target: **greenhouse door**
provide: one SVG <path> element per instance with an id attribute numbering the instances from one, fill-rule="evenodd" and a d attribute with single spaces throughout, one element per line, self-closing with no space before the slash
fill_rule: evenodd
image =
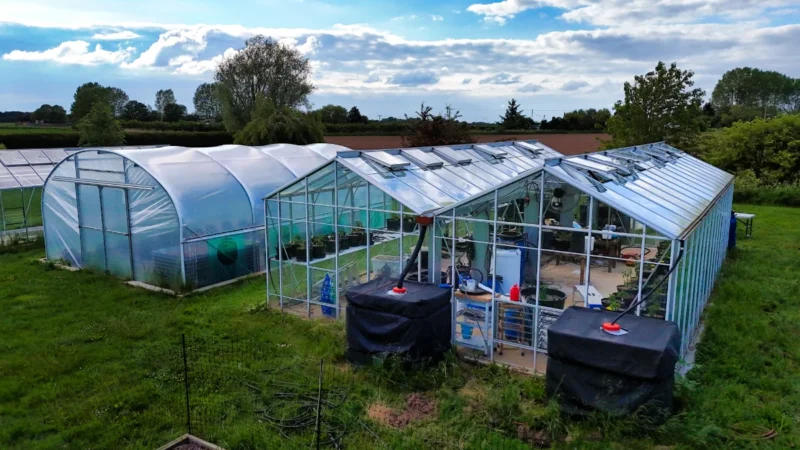
<path id="1" fill-rule="evenodd" d="M 79 216 L 83 262 L 83 267 L 107 272 L 118 277 L 132 279 L 133 273 L 131 261 L 130 230 L 128 216 L 128 199 L 127 190 L 120 188 L 79 184 L 78 188 Z"/>

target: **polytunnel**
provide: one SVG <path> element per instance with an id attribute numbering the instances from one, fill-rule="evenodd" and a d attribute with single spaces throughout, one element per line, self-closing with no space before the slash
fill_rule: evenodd
<path id="1" fill-rule="evenodd" d="M 70 154 L 53 169 L 44 184 L 42 207 L 47 258 L 64 262 L 75 267 L 107 272 L 116 276 L 174 290 L 189 290 L 215 284 L 264 270 L 265 261 L 263 196 L 283 184 L 334 157 L 337 151 L 345 148 L 330 144 L 317 144 L 306 146 L 278 144 L 260 147 L 233 145 L 205 148 L 165 147 L 139 150 L 93 149 Z"/>

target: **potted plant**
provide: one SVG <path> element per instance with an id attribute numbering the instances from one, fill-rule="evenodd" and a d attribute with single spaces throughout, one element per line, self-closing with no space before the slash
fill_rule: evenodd
<path id="1" fill-rule="evenodd" d="M 386 226 L 388 230 L 395 231 L 399 231 L 400 229 L 400 217 L 398 214 L 394 213 L 389 216 L 386 221 Z"/>
<path id="2" fill-rule="evenodd" d="M 544 286 L 540 286 L 539 293 L 539 306 L 557 309 L 564 309 L 566 295 L 562 290 Z"/>
<path id="3" fill-rule="evenodd" d="M 313 253 L 310 255 L 307 254 L 306 249 L 306 242 L 301 242 L 297 244 L 295 253 L 295 257 L 298 262 L 305 262 L 313 259 Z"/>
<path id="4" fill-rule="evenodd" d="M 282 247 L 280 245 L 276 245 L 276 257 L 280 257 L 280 259 L 284 260 L 288 260 L 291 258 L 290 253 L 290 247 L 293 250 L 292 244 L 287 244 Z"/>
<path id="5" fill-rule="evenodd" d="M 353 233 L 359 237 L 357 245 L 367 245 L 367 236 L 364 229 L 363 224 L 362 222 L 358 221 L 355 223 L 355 227 Z"/>
<path id="6" fill-rule="evenodd" d="M 339 231 L 339 237 L 338 235 L 339 243 L 339 251 L 345 250 L 349 248 L 350 248 L 350 242 L 345 231 Z"/>
<path id="7" fill-rule="evenodd" d="M 325 251 L 332 254 L 336 252 L 336 235 L 334 234 L 330 234 L 325 237 L 324 242 L 325 240 Z"/>
<path id="8" fill-rule="evenodd" d="M 415 217 L 411 216 L 404 216 L 403 219 L 403 232 L 409 233 L 413 231 L 416 226 L 416 221 Z"/>
<path id="9" fill-rule="evenodd" d="M 325 245 L 325 241 L 323 236 L 313 236 L 312 239 L 312 257 L 315 259 L 320 258 L 324 258 L 326 255 Z"/>

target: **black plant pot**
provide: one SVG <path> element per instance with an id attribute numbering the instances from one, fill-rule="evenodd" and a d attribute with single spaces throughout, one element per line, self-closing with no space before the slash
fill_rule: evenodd
<path id="1" fill-rule="evenodd" d="M 340 235 L 339 238 L 339 249 L 340 253 L 342 251 L 350 248 L 350 244 L 349 239 L 346 235 Z"/>
<path id="2" fill-rule="evenodd" d="M 395 231 L 399 231 L 400 229 L 400 219 L 398 218 L 388 218 L 386 222 L 386 226 L 388 230 Z"/>
<path id="3" fill-rule="evenodd" d="M 334 240 L 330 240 L 330 239 L 325 241 L 325 251 L 328 253 L 335 253 L 336 251 L 336 241 Z"/>
<path id="4" fill-rule="evenodd" d="M 356 234 L 351 233 L 346 236 L 347 239 L 350 247 L 354 247 L 358 246 L 360 241 L 360 237 Z"/>
<path id="5" fill-rule="evenodd" d="M 326 256 L 325 245 L 323 244 L 316 244 L 312 246 L 312 256 L 314 259 L 323 258 Z"/>
<path id="6" fill-rule="evenodd" d="M 297 247 L 295 254 L 295 257 L 298 262 L 303 262 L 307 261 L 306 256 L 307 256 L 305 247 Z M 312 258 L 310 259 L 313 259 L 313 255 Z"/>
<path id="7" fill-rule="evenodd" d="M 404 219 L 403 222 L 403 232 L 412 232 L 414 229 L 416 225 L 416 221 L 413 219 Z"/>
<path id="8" fill-rule="evenodd" d="M 557 309 L 564 309 L 566 294 L 562 291 L 557 289 L 545 287 L 540 286 L 540 290 L 544 293 L 544 298 L 539 298 L 539 305 L 545 307 Z"/>
<path id="9" fill-rule="evenodd" d="M 282 248 L 282 253 L 281 251 L 281 247 L 276 245 L 276 255 L 280 256 L 281 260 L 286 260 L 290 259 L 289 252 L 289 248 L 285 247 Z"/>
<path id="10" fill-rule="evenodd" d="M 358 240 L 357 245 L 361 245 L 362 246 L 367 245 L 367 236 L 365 232 L 361 231 L 353 234 L 358 237 Z"/>

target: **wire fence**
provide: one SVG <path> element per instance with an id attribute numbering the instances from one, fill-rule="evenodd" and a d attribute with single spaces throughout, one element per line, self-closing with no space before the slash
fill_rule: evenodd
<path id="1" fill-rule="evenodd" d="M 173 389 L 181 389 L 173 397 L 183 399 L 175 409 L 184 411 L 186 432 L 226 449 L 344 449 L 433 448 L 481 448 L 506 449 L 527 448 L 536 436 L 527 437 L 516 432 L 505 436 L 476 425 L 470 430 L 449 429 L 437 404 L 434 391 L 458 377 L 456 359 L 418 370 L 402 363 L 356 370 L 346 361 L 331 361 L 298 356 L 287 360 L 285 351 L 254 341 L 231 341 L 223 337 L 193 337 L 181 335 L 179 352 L 170 358 L 181 366 L 172 370 L 179 373 L 183 383 L 173 384 Z M 374 386 L 386 386 L 377 394 Z"/>

